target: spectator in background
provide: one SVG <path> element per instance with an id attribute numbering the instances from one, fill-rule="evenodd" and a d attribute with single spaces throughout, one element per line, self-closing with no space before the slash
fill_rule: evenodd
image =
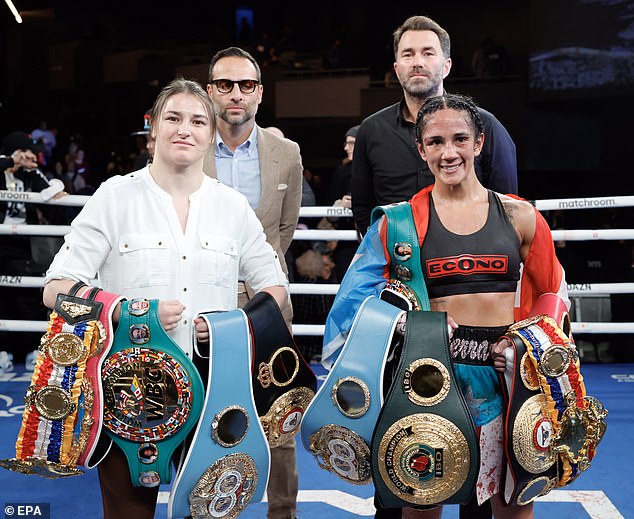
<path id="1" fill-rule="evenodd" d="M 303 283 L 335 283 L 334 270 L 335 266 L 329 250 L 322 242 L 315 248 L 309 248 L 295 259 L 296 282 Z M 320 294 L 291 294 L 296 323 L 307 324 L 324 324 L 334 298 L 334 295 Z M 298 347 L 307 361 L 320 359 L 322 347 L 322 336 L 297 336 L 295 339 Z"/>
<path id="2" fill-rule="evenodd" d="M 6 135 L 2 142 L 2 156 L 0 156 L 0 191 L 19 192 L 38 192 L 45 201 L 65 195 L 64 184 L 58 179 L 49 180 L 38 168 L 37 156 L 44 148 L 24 132 L 15 131 Z M 61 241 L 59 237 L 17 235 L 11 236 L 2 235 L 0 239 L 0 275 L 38 276 L 44 273 Z M 58 206 L 12 201 L 9 197 L 0 200 L 0 224 L 11 225 L 63 224 L 67 223 L 63 206 Z M 46 320 L 46 310 L 41 304 L 41 292 L 40 288 L 5 287 L 0 302 L 0 318 L 36 320 Z M 11 349 L 17 363 L 26 359 L 28 349 L 34 347 L 39 342 L 39 334 L 22 334 L 13 346 L 10 338 L 3 339 L 3 348 Z"/>
<path id="3" fill-rule="evenodd" d="M 53 157 L 53 153 L 57 145 L 56 131 L 49 129 L 47 121 L 42 120 L 39 125 L 39 126 L 32 131 L 31 136 L 34 141 L 43 145 L 41 161 L 46 170 L 50 168 Z"/>
<path id="4" fill-rule="evenodd" d="M 343 147 L 346 156 L 338 166 L 332 176 L 329 188 L 329 202 L 334 208 L 352 209 L 352 190 L 351 186 L 352 162 L 357 133 L 360 126 L 356 125 L 348 129 L 345 133 Z M 356 240 L 339 240 L 333 252 L 333 257 L 336 268 L 336 276 L 337 282 L 341 282 L 359 244 Z M 355 230 L 353 218 L 344 216 L 328 217 L 335 230 Z"/>

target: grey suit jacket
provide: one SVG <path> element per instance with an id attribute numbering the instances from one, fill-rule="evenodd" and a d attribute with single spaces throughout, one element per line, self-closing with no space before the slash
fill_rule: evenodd
<path id="1" fill-rule="evenodd" d="M 302 193 L 303 166 L 301 158 L 299 144 L 286 138 L 282 139 L 257 126 L 257 134 L 259 161 L 261 180 L 261 195 L 256 214 L 262 224 L 267 240 L 275 250 L 284 271 L 288 275 L 288 271 L 284 255 L 292 241 L 298 219 Z M 212 145 L 204 160 L 203 169 L 206 174 L 216 179 L 217 174 Z"/>

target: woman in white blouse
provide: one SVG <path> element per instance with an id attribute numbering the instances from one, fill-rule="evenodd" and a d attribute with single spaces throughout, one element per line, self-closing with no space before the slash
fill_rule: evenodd
<path id="1" fill-rule="evenodd" d="M 202 173 L 203 159 L 215 134 L 214 112 L 207 94 L 198 83 L 180 78 L 167 85 L 158 96 L 152 109 L 154 115 L 151 132 L 156 144 L 153 162 L 141 170 L 106 180 L 92 196 L 72 223 L 70 232 L 47 272 L 43 297 L 46 307 L 53 308 L 58 293 L 67 293 L 77 280 L 129 298 L 159 299 L 159 320 L 177 344 L 191 357 L 191 328 L 193 318 L 198 340 L 209 340 L 206 324 L 195 316 L 202 311 L 236 309 L 238 279 L 244 280 L 256 289 L 269 292 L 281 307 L 289 303 L 287 282 L 271 247 L 266 241 L 262 227 L 244 196 Z M 140 519 L 153 518 L 158 488 L 132 487 L 124 454 L 114 446 L 99 467 L 105 518 L 133 517 Z M 119 312 L 118 308 L 113 315 L 116 322 Z"/>

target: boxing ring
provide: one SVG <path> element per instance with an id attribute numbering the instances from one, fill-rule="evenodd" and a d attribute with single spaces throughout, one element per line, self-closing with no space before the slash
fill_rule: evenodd
<path id="1" fill-rule="evenodd" d="M 630 403 L 634 400 L 634 364 L 586 364 L 582 364 L 582 373 L 591 392 L 601 399 L 609 410 L 607 433 L 601 447 L 601 453 L 587 472 L 570 486 L 556 490 L 535 502 L 535 517 L 545 517 L 556 514 L 559 519 L 620 519 L 634 516 L 634 502 L 630 499 L 631 487 L 628 475 L 634 462 L 634 453 L 621 441 L 634 433 L 634 414 Z M 83 476 L 59 480 L 49 480 L 0 470 L 0 485 L 3 489 L 1 503 L 5 508 L 22 503 L 43 503 L 49 506 L 51 518 L 72 517 L 101 517 L 95 511 L 100 502 L 96 471 L 90 469 Z M 320 517 L 339 519 L 374 516 L 373 487 L 349 484 L 318 467 L 313 457 L 298 443 L 297 457 L 300 477 L 300 489 L 298 497 L 298 516 L 305 519 Z M 14 455 L 13 446 L 23 410 L 23 398 L 32 374 L 17 364 L 14 371 L 0 375 L 0 458 Z M 532 202 L 541 211 L 634 207 L 634 196 L 538 200 Z M 575 320 L 571 324 L 576 341 L 584 337 L 625 335 L 634 334 L 634 311 L 630 322 Z M 554 241 L 634 241 L 634 229 L 596 229 L 552 230 Z M 570 300 L 634 293 L 634 282 L 621 282 L 568 284 Z M 0 236 L 42 236 L 63 237 L 69 230 L 70 226 L 38 225 L 0 225 Z M 324 241 L 357 240 L 356 231 L 312 230 L 297 229 L 294 240 Z M 47 321 L 0 319 L 0 332 L 45 332 Z M 0 271 L 0 294 L 4 287 L 42 288 L 43 276 L 8 276 Z M 290 283 L 291 294 L 335 295 L 339 284 Z M 343 217 L 353 216 L 349 210 L 330 207 L 301 207 L 300 218 Z M 0 191 L 0 200 L 44 204 L 39 194 Z M 297 323 L 292 326 L 294 335 L 323 336 L 324 325 Z M 159 497 L 155 519 L 166 519 L 169 486 L 163 485 Z M 88 197 L 69 194 L 49 204 L 83 207 Z M 266 502 L 250 504 L 241 516 L 248 519 L 266 516 Z M 458 518 L 458 506 L 446 506 L 443 519 Z M 327 376 L 321 364 L 312 363 L 312 367 L 321 383 Z M 34 350 L 36 344 L 26 347 Z"/>
<path id="2" fill-rule="evenodd" d="M 634 207 L 634 196 L 607 197 L 535 200 L 533 204 L 540 211 L 606 208 L 614 209 L 619 208 Z M 634 229 L 597 229 L 552 230 L 553 241 L 634 240 Z M 634 294 L 634 281 L 622 283 L 576 283 L 568 286 L 569 296 L 573 298 L 588 296 L 608 296 L 612 294 Z M 634 334 L 634 322 L 614 322 L 574 321 L 572 325 L 573 334 Z M 11 202 L 47 204 L 82 207 L 88 198 L 87 196 L 67 195 L 57 200 L 44 202 L 39 193 L 0 191 L 0 200 Z M 1 224 L 0 235 L 62 237 L 70 231 L 70 226 L 50 225 L 13 225 Z M 357 241 L 357 231 L 346 230 L 297 229 L 294 234 L 294 240 L 323 241 Z M 47 321 L 7 320 L 0 319 L 0 331 L 19 332 L 45 332 Z M 341 217 L 351 217 L 352 213 L 349 209 L 325 206 L 300 208 L 300 218 Z M 7 276 L 0 272 L 0 287 L 38 288 L 43 286 L 43 278 L 38 276 Z M 336 294 L 339 284 L 290 283 L 290 294 Z M 324 325 L 304 324 L 293 324 L 293 335 L 323 336 Z"/>

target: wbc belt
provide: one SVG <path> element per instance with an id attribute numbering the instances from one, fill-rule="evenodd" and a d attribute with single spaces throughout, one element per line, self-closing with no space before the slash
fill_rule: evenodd
<path id="1" fill-rule="evenodd" d="M 26 474 L 36 474 L 50 478 L 67 477 L 83 473 L 77 465 L 88 443 L 93 423 L 93 410 L 95 394 L 94 375 L 87 367 L 88 359 L 101 357 L 105 346 L 105 331 L 99 319 L 103 304 L 94 300 L 100 289 L 94 287 L 84 299 L 75 295 L 84 283 L 78 282 L 71 289 L 68 295 L 60 294 L 50 316 L 47 331 L 41 339 L 38 357 L 25 399 L 25 408 L 16 444 L 16 458 L 0 460 L 0 466 Z"/>
<path id="2" fill-rule="evenodd" d="M 306 362 L 296 344 L 290 332 L 278 305 L 273 297 L 265 292 L 259 292 L 243 307 L 250 325 L 253 353 L 253 372 L 252 381 L 255 404 L 270 447 L 277 447 L 287 442 L 298 432 L 306 409 L 315 395 L 317 384 L 316 376 Z"/>
<path id="3" fill-rule="evenodd" d="M 170 463 L 173 452 L 194 426 L 201 412 L 204 395 L 202 381 L 192 362 L 162 328 L 158 315 L 158 300 L 135 299 L 122 302 L 120 319 L 110 354 L 103 363 L 102 370 L 104 394 L 104 425 L 108 434 L 126 455 L 133 486 L 154 487 L 171 481 Z"/>
<path id="4" fill-rule="evenodd" d="M 270 450 L 254 402 L 251 381 L 251 345 L 248 320 L 242 309 L 224 312 L 200 314 L 207 322 L 211 344 L 208 377 L 208 387 L 203 412 L 194 434 L 190 448 L 171 489 L 168 505 L 168 518 L 191 516 L 195 519 L 212 517 L 235 518 L 251 500 L 255 502 L 262 500 L 267 486 L 270 463 Z"/>
<path id="5" fill-rule="evenodd" d="M 448 349 L 446 312 L 409 311 L 407 315 L 406 333 L 399 365 L 372 437 L 372 473 L 377 497 L 384 508 L 394 508 L 467 502 L 474 491 L 479 467 L 479 451 L 475 428 L 463 397 L 456 383 Z"/>
<path id="6" fill-rule="evenodd" d="M 301 438 L 306 449 L 312 453 L 320 467 L 353 484 L 362 485 L 371 483 L 370 456 L 370 443 L 383 401 L 383 373 L 392 336 L 398 319 L 404 312 L 372 295 L 364 301 L 358 310 L 343 348 L 333 367 L 306 411 L 301 428 Z"/>

